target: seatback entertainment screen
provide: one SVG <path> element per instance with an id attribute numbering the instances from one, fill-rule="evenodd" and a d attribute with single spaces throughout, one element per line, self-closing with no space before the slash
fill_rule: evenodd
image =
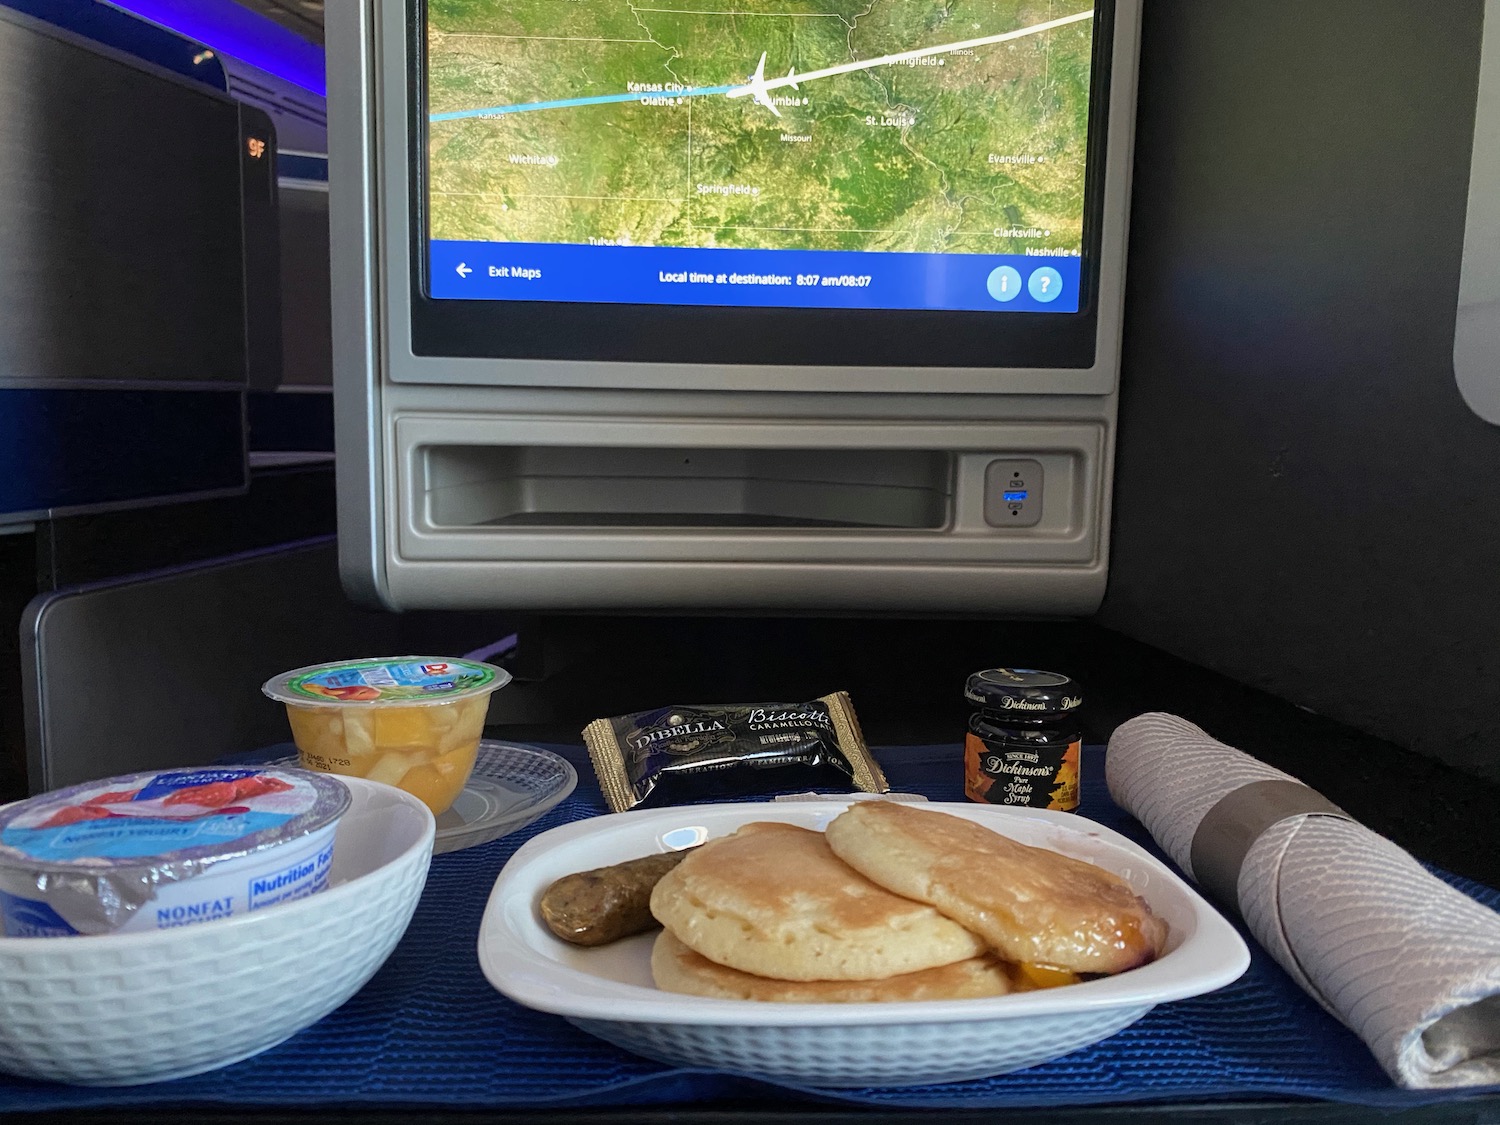
<path id="1" fill-rule="evenodd" d="M 427 295 L 434 299 L 783 308 L 1070 313 L 1080 308 L 1096 12 L 1082 0 L 426 0 L 425 59 Z"/>

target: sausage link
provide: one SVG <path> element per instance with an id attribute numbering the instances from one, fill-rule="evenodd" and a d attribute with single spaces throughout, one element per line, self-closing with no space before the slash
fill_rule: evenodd
<path id="1" fill-rule="evenodd" d="M 659 879 L 678 864 L 689 849 L 653 855 L 602 868 L 568 875 L 554 882 L 542 895 L 540 909 L 544 921 L 556 936 L 575 945 L 596 947 L 658 926 L 650 911 L 651 892 Z"/>

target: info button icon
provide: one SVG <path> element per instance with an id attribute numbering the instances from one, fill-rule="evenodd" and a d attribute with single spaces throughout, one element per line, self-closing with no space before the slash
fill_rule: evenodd
<path id="1" fill-rule="evenodd" d="M 999 266 L 990 273 L 987 280 L 987 290 L 993 299 L 1000 302 L 1008 302 L 1018 297 L 1022 289 L 1022 280 L 1018 271 L 1010 266 Z"/>

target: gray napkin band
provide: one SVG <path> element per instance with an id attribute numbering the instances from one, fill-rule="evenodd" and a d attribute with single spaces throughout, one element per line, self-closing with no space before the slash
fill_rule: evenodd
<path id="1" fill-rule="evenodd" d="M 1245 859 L 1254 843 L 1266 830 L 1283 820 L 1305 814 L 1323 814 L 1351 820 L 1344 812 L 1310 787 L 1291 779 L 1270 779 L 1245 785 L 1225 795 L 1206 814 L 1195 832 L 1190 849 L 1190 864 L 1195 880 L 1221 904 L 1239 913 L 1238 880 Z"/>

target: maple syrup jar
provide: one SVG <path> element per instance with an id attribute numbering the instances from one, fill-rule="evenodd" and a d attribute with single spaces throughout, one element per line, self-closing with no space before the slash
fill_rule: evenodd
<path id="1" fill-rule="evenodd" d="M 965 746 L 965 794 L 971 800 L 1000 805 L 1015 805 L 1073 811 L 1078 805 L 1081 735 L 1072 718 L 1083 701 L 1077 685 L 1066 675 L 1041 670 L 997 668 L 977 672 L 967 679 L 965 698 L 979 709 L 971 715 Z"/>

